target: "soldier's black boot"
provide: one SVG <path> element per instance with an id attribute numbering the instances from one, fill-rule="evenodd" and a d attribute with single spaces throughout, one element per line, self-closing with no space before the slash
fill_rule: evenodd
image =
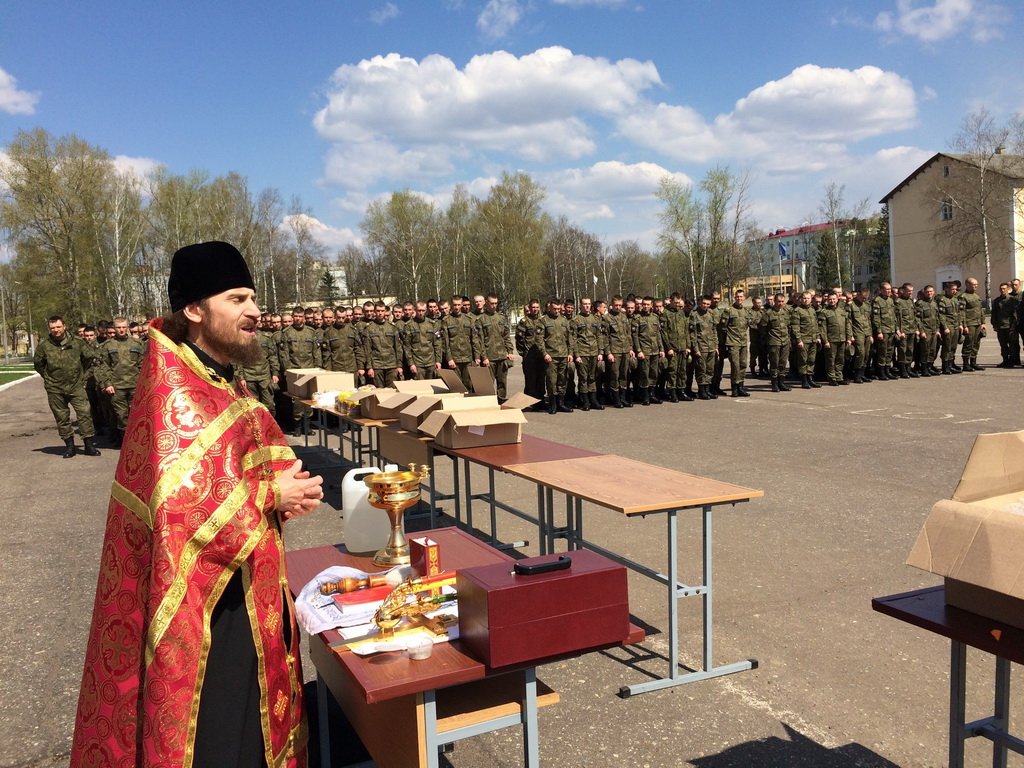
<path id="1" fill-rule="evenodd" d="M 899 373 L 899 378 L 903 379 L 907 379 L 911 378 L 906 363 L 901 363 L 898 365 Z"/>
<path id="2" fill-rule="evenodd" d="M 66 446 L 66 449 L 63 454 L 63 458 L 71 458 L 77 455 L 77 449 L 74 442 L 74 437 L 73 437 L 63 439 Z"/>
<path id="3" fill-rule="evenodd" d="M 578 406 L 580 410 L 585 411 L 590 411 L 590 403 L 588 397 L 585 393 L 580 393 Z"/>
<path id="4" fill-rule="evenodd" d="M 916 371 L 914 369 L 910 364 L 904 362 L 904 369 L 907 373 L 910 378 L 919 378 L 920 374 Z"/>
<path id="5" fill-rule="evenodd" d="M 679 398 L 677 395 L 677 390 L 673 388 L 667 388 L 662 398 L 672 403 L 679 403 Z"/>
<path id="6" fill-rule="evenodd" d="M 119 429 L 113 429 L 112 441 L 113 447 L 120 449 L 123 444 L 123 432 Z"/>
<path id="7" fill-rule="evenodd" d="M 951 375 L 952 372 L 949 361 L 943 360 L 942 363 L 941 375 Z"/>
<path id="8" fill-rule="evenodd" d="M 700 400 L 708 400 L 712 399 L 708 391 L 707 385 L 698 385 L 698 389 L 697 398 Z"/>
<path id="9" fill-rule="evenodd" d="M 650 387 L 649 390 L 650 402 L 653 404 L 662 404 L 663 400 L 659 397 L 658 392 L 656 387 Z"/>
<path id="10" fill-rule="evenodd" d="M 556 398 L 557 407 L 557 411 L 561 413 L 572 413 L 573 409 L 566 404 L 564 396 L 559 396 L 561 397 Z"/>
<path id="11" fill-rule="evenodd" d="M 677 391 L 677 395 L 680 402 L 694 402 L 694 397 L 687 389 L 683 388 L 679 388 Z"/>
<path id="12" fill-rule="evenodd" d="M 648 406 L 651 404 L 650 393 L 650 389 L 645 387 L 642 391 L 642 395 L 641 406 Z"/>
<path id="13" fill-rule="evenodd" d="M 611 390 L 611 403 L 616 409 L 620 409 L 624 408 L 620 395 L 619 390 Z"/>
<path id="14" fill-rule="evenodd" d="M 955 360 L 950 360 L 949 365 L 950 371 L 954 374 L 960 374 L 964 370 L 955 364 Z"/>
<path id="15" fill-rule="evenodd" d="M 589 396 L 591 407 L 596 410 L 604 410 L 605 406 L 600 403 L 596 392 L 591 392 Z"/>
<path id="16" fill-rule="evenodd" d="M 812 384 L 811 384 L 809 375 L 805 374 L 802 374 L 801 379 L 801 389 L 812 389 Z"/>
<path id="17" fill-rule="evenodd" d="M 779 387 L 782 392 L 786 392 L 791 391 L 791 387 L 786 384 L 785 380 L 785 376 L 780 374 L 777 378 L 778 383 Z"/>
<path id="18" fill-rule="evenodd" d="M 779 380 L 777 377 L 771 379 L 771 391 L 776 393 L 780 392 Z"/>
<path id="19" fill-rule="evenodd" d="M 552 415 L 556 414 L 558 409 L 558 405 L 556 397 L 552 395 L 548 397 L 548 401 L 547 410 L 548 414 Z"/>
<path id="20" fill-rule="evenodd" d="M 969 358 L 963 358 L 961 367 L 964 372 L 971 372 L 975 369 L 971 365 Z"/>
<path id="21" fill-rule="evenodd" d="M 88 456 L 101 456 L 100 451 L 95 447 L 93 437 L 83 438 L 84 448 L 84 454 Z"/>
<path id="22" fill-rule="evenodd" d="M 745 381 L 738 384 L 739 397 L 750 397 L 750 393 L 747 390 L 745 386 Z"/>
<path id="23" fill-rule="evenodd" d="M 970 362 L 972 370 L 979 372 L 983 370 L 977 363 L 977 358 L 971 358 Z"/>
<path id="24" fill-rule="evenodd" d="M 715 386 L 710 384 L 706 386 L 706 390 L 709 396 L 712 400 L 718 398 L 719 396 L 718 392 Z"/>

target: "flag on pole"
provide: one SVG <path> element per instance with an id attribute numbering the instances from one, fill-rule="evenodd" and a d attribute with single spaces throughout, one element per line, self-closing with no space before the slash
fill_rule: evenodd
<path id="1" fill-rule="evenodd" d="M 598 278 L 595 273 L 593 276 L 593 282 L 595 286 L 598 284 Z"/>
<path id="2" fill-rule="evenodd" d="M 780 240 L 778 243 L 778 249 L 780 258 L 784 258 L 788 257 L 788 252 L 784 242 Z"/>

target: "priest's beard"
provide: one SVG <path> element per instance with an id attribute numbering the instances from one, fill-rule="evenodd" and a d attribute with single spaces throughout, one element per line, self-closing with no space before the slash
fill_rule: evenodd
<path id="1" fill-rule="evenodd" d="M 203 336 L 203 345 L 207 353 L 215 357 L 224 358 L 242 366 L 253 366 L 260 362 L 264 354 L 257 336 L 247 337 L 243 336 L 234 321 L 213 318 L 209 324 L 204 327 Z"/>

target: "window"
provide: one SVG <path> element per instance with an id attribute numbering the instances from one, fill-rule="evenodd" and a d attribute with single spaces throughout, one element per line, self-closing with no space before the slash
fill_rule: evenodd
<path id="1" fill-rule="evenodd" d="M 949 167 L 950 166 L 946 165 L 943 168 L 943 176 L 948 178 L 949 174 Z"/>
<path id="2" fill-rule="evenodd" d="M 940 221 L 949 221 L 953 219 L 953 208 L 951 199 L 947 197 L 942 200 L 940 204 Z"/>

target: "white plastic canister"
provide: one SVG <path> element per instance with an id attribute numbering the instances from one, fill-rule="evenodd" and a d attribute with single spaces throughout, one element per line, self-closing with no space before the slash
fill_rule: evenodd
<path id="1" fill-rule="evenodd" d="M 386 511 L 371 506 L 368 500 L 369 489 L 363 481 L 365 477 L 383 471 L 376 467 L 364 467 L 351 470 L 344 477 L 342 483 L 342 515 L 344 530 L 344 542 L 347 549 L 354 553 L 374 552 L 386 546 L 390 535 L 390 525 Z M 386 465 L 385 471 L 396 471 L 397 465 Z"/>

